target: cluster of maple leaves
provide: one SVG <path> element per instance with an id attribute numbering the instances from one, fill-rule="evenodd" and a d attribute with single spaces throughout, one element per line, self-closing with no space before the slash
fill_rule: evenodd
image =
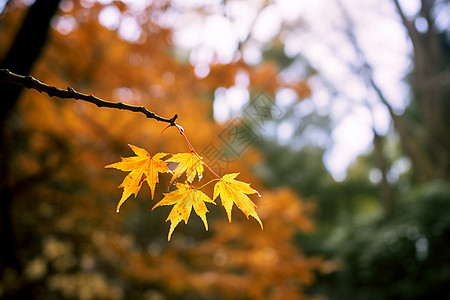
<path id="1" fill-rule="evenodd" d="M 177 189 L 164 194 L 164 198 L 154 206 L 152 210 L 159 206 L 174 205 L 166 221 L 171 221 L 168 237 L 169 242 L 176 226 L 183 220 L 187 223 L 192 210 L 202 219 L 206 230 L 208 230 L 206 215 L 207 211 L 206 202 L 214 204 L 219 196 L 227 214 L 229 222 L 231 222 L 231 212 L 234 203 L 247 217 L 251 216 L 255 218 L 263 228 L 261 221 L 255 210 L 256 206 L 247 195 L 252 194 L 260 194 L 246 183 L 235 179 L 240 173 L 233 173 L 222 176 L 217 175 L 203 160 L 194 149 L 188 140 L 182 128 L 176 124 L 177 128 L 186 141 L 190 149 L 190 153 L 171 154 L 162 152 L 149 154 L 146 150 L 133 145 L 129 145 L 136 156 L 122 158 L 122 161 L 108 165 L 105 168 L 115 168 L 129 173 L 118 188 L 123 188 L 123 194 L 117 206 L 117 212 L 119 212 L 121 205 L 133 194 L 137 195 L 144 181 L 148 182 L 153 200 L 155 187 L 159 180 L 159 173 L 173 173 L 169 186 L 185 172 L 186 178 L 185 183 L 176 182 L 175 185 Z M 204 165 L 217 177 L 198 188 L 191 184 L 197 176 L 201 181 L 204 169 Z M 216 180 L 212 199 L 199 189 L 203 187 Z M 173 171 L 169 169 L 167 162 L 172 162 L 178 164 Z M 161 134 L 170 127 L 170 125 L 161 132 Z"/>

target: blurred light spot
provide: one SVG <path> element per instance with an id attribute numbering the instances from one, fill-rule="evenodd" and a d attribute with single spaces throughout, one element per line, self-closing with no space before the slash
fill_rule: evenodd
<path id="1" fill-rule="evenodd" d="M 392 169 L 388 171 L 386 175 L 386 178 L 389 183 L 396 183 L 398 180 L 398 174 L 394 171 Z"/>
<path id="2" fill-rule="evenodd" d="M 29 280 L 37 280 L 43 277 L 45 274 L 47 270 L 47 266 L 46 261 L 42 258 L 36 258 L 28 262 L 28 263 L 25 268 L 25 274 Z"/>
<path id="3" fill-rule="evenodd" d="M 281 19 L 274 5 L 269 5 L 261 11 L 257 18 L 254 26 L 253 33 L 252 37 L 262 42 L 267 42 L 275 36 L 279 31 L 281 27 Z"/>
<path id="4" fill-rule="evenodd" d="M 95 1 L 93 0 L 80 0 L 80 3 L 82 7 L 86 8 L 90 8 L 94 5 Z"/>
<path id="5" fill-rule="evenodd" d="M 389 112 L 386 107 L 386 106 L 380 103 L 377 103 L 372 105 L 372 112 L 374 117 L 373 120 L 374 124 L 373 125 L 376 130 L 379 134 L 384 135 L 388 133 L 390 129 L 390 117 Z"/>
<path id="6" fill-rule="evenodd" d="M 197 15 L 192 13 L 187 13 L 177 20 L 178 27 L 174 34 L 174 42 L 181 47 L 192 49 L 190 60 L 193 65 L 200 63 L 229 63 L 233 60 L 238 44 L 238 40 L 237 35 L 232 25 L 231 21 L 220 14 L 212 14 L 203 19 Z"/>
<path id="7" fill-rule="evenodd" d="M 293 126 L 290 122 L 286 121 L 284 121 L 278 126 L 277 130 L 277 134 L 278 142 L 282 145 L 286 145 L 290 144 L 291 140 L 295 130 Z"/>
<path id="8" fill-rule="evenodd" d="M 421 4 L 419 0 L 399 0 L 399 2 L 403 12 L 408 16 L 415 16 L 419 11 L 421 7 Z"/>
<path id="9" fill-rule="evenodd" d="M 325 149 L 329 147 L 329 145 L 330 141 L 328 133 L 318 126 L 312 125 L 308 125 L 304 131 L 302 136 L 302 140 L 306 141 L 306 145 L 309 144 L 315 145 L 317 146 Z M 297 142 L 297 143 L 301 145 L 301 142 Z"/>
<path id="10" fill-rule="evenodd" d="M 392 166 L 390 171 L 395 178 L 397 179 L 401 176 L 400 175 L 408 171 L 411 167 L 411 163 L 410 159 L 406 157 L 402 157 L 394 162 Z"/>
<path id="11" fill-rule="evenodd" d="M 197 8 L 201 7 L 201 5 L 202 1 L 200 0 L 182 1 L 184 0 L 171 0 L 171 5 L 177 8 L 178 9 L 183 9 L 185 10 L 191 8 Z"/>
<path id="12" fill-rule="evenodd" d="M 154 0 L 122 0 L 122 2 L 126 3 L 128 8 L 134 11 L 140 11 L 140 12 L 149 6 L 153 1 Z"/>
<path id="13" fill-rule="evenodd" d="M 249 42 L 244 46 L 243 51 L 243 58 L 246 63 L 250 65 L 256 65 L 261 62 L 262 58 L 261 48 L 257 45 Z"/>
<path id="14" fill-rule="evenodd" d="M 397 182 L 400 176 L 411 168 L 411 163 L 409 159 L 405 157 L 404 157 L 395 161 L 390 169 L 387 174 L 387 178 L 389 182 L 393 183 Z"/>
<path id="15" fill-rule="evenodd" d="M 416 241 L 415 245 L 416 249 L 416 257 L 419 261 L 423 260 L 428 256 L 428 252 L 429 244 L 428 239 L 424 236 L 423 235 Z"/>
<path id="16" fill-rule="evenodd" d="M 165 94 L 164 90 L 163 89 L 160 85 L 154 84 L 149 86 L 149 93 L 152 97 L 159 98 L 163 97 Z"/>
<path id="17" fill-rule="evenodd" d="M 64 0 L 66 1 L 62 1 L 59 6 L 60 10 L 65 12 L 69 12 L 73 9 L 74 5 L 73 1 L 69 0 Z"/>
<path id="18" fill-rule="evenodd" d="M 167 86 L 173 85 L 175 82 L 175 75 L 171 72 L 164 72 L 161 77 L 162 82 Z"/>
<path id="19" fill-rule="evenodd" d="M 119 27 L 121 14 L 119 9 L 115 6 L 107 6 L 100 11 L 99 16 L 99 23 L 110 30 L 117 30 Z"/>
<path id="20" fill-rule="evenodd" d="M 278 9 L 283 19 L 289 22 L 297 21 L 300 15 L 303 4 L 302 1 L 283 0 L 279 0 L 275 2 Z"/>
<path id="21" fill-rule="evenodd" d="M 238 42 L 236 35 L 229 20 L 221 15 L 216 14 L 211 16 L 207 17 L 203 24 L 203 29 L 200 36 L 201 42 L 203 46 L 212 49 L 217 56 L 218 61 L 221 63 L 230 63 L 233 59 L 234 54 L 237 48 Z"/>
<path id="22" fill-rule="evenodd" d="M 140 38 L 142 31 L 139 25 L 135 19 L 136 18 L 130 17 L 125 17 L 122 21 L 119 28 L 119 34 L 121 38 L 130 42 L 135 42 Z"/>
<path id="23" fill-rule="evenodd" d="M 0 13 L 2 13 L 5 7 L 6 1 L 0 1 Z"/>
<path id="24" fill-rule="evenodd" d="M 240 41 L 246 40 L 253 23 L 258 13 L 258 8 L 250 1 L 227 1 L 225 6 L 227 16 L 232 22 L 234 30 Z"/>
<path id="25" fill-rule="evenodd" d="M 90 18 L 90 16 L 89 9 L 79 9 L 81 10 L 77 10 L 76 13 L 75 17 L 78 22 L 81 23 L 87 22 Z"/>
<path id="26" fill-rule="evenodd" d="M 294 90 L 293 90 L 289 88 L 285 88 L 278 91 L 275 96 L 276 104 L 283 108 L 285 108 L 291 105 L 296 101 L 297 97 L 297 95 Z"/>
<path id="27" fill-rule="evenodd" d="M 240 115 L 243 107 L 249 100 L 249 93 L 247 89 L 242 87 L 232 86 L 227 90 L 226 95 L 227 102 L 231 110 L 231 114 L 236 117 Z"/>
<path id="28" fill-rule="evenodd" d="M 186 20 L 184 25 L 184 23 L 174 32 L 173 37 L 175 44 L 181 47 L 191 49 L 196 47 L 199 43 L 200 31 L 202 24 L 201 19 L 197 17 L 190 15 L 185 15 L 184 17 Z M 166 20 L 163 21 L 168 23 L 167 26 L 175 26 L 173 25 L 176 21 L 181 22 L 179 16 L 175 16 L 174 19 L 169 22 Z"/>
<path id="29" fill-rule="evenodd" d="M 246 88 L 248 87 L 250 82 L 249 77 L 247 73 L 243 71 L 238 71 L 236 75 L 235 81 L 235 85 L 239 87 L 243 87 Z"/>
<path id="30" fill-rule="evenodd" d="M 195 75 L 199 78 L 203 78 L 207 77 L 210 71 L 210 68 L 208 64 L 206 63 L 199 63 L 195 65 L 194 70 Z"/>
<path id="31" fill-rule="evenodd" d="M 196 65 L 201 63 L 206 64 L 208 64 L 212 62 L 214 58 L 214 53 L 213 49 L 205 47 L 200 47 L 192 50 L 190 54 L 189 60 L 192 65 Z"/>
<path id="32" fill-rule="evenodd" d="M 316 108 L 316 102 L 314 102 L 309 100 L 305 100 L 300 102 L 294 107 L 295 114 L 301 116 L 306 116 L 314 113 Z M 296 98 L 297 96 L 297 95 L 294 91 Z"/>
<path id="33" fill-rule="evenodd" d="M 125 101 L 127 102 L 133 99 L 133 93 L 131 89 L 124 87 L 120 87 L 122 88 L 117 88 L 113 90 L 113 97 L 119 100 L 120 101 Z"/>
<path id="34" fill-rule="evenodd" d="M 426 19 L 422 17 L 420 17 L 416 19 L 414 25 L 418 32 L 422 33 L 426 33 L 428 31 L 429 27 L 429 25 Z"/>
<path id="35" fill-rule="evenodd" d="M 214 118 L 217 122 L 222 123 L 224 122 L 229 118 L 230 114 L 230 109 L 227 104 L 226 95 L 226 89 L 224 88 L 217 88 L 214 95 L 213 112 Z"/>
<path id="36" fill-rule="evenodd" d="M 382 178 L 382 174 L 381 170 L 377 168 L 374 168 L 370 170 L 369 175 L 369 179 L 372 183 L 376 184 L 380 182 Z"/>
<path id="37" fill-rule="evenodd" d="M 247 89 L 242 87 L 233 86 L 228 89 L 224 88 L 217 88 L 214 97 L 213 112 L 214 118 L 217 122 L 222 123 L 226 121 L 231 117 L 237 117 L 241 115 L 243 106 L 249 101 L 250 95 Z"/>
<path id="38" fill-rule="evenodd" d="M 329 170 L 333 170 L 332 175 L 337 181 L 345 179 L 346 173 L 346 166 L 350 164 L 358 154 L 366 151 L 371 143 L 373 136 L 372 130 L 370 124 L 369 125 L 370 119 L 361 109 L 360 113 L 355 113 L 347 117 L 338 125 L 337 125 L 333 131 L 332 136 L 335 143 L 332 149 L 326 153 L 325 162 Z"/>
<path id="39" fill-rule="evenodd" d="M 434 19 L 434 24 L 438 30 L 443 31 L 448 31 L 450 27 L 450 3 L 448 4 L 447 5 L 448 9 L 442 9 L 436 12 L 435 21 Z"/>
<path id="40" fill-rule="evenodd" d="M 64 35 L 66 35 L 72 32 L 77 26 L 77 22 L 74 17 L 70 16 L 58 16 L 52 19 L 52 26 L 59 32 Z"/>

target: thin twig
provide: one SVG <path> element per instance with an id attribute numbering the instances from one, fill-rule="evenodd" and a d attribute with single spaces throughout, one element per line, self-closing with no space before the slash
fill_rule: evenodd
<path id="1" fill-rule="evenodd" d="M 60 89 L 46 84 L 30 76 L 23 76 L 13 73 L 6 69 L 0 69 L 0 81 L 7 82 L 22 86 L 29 89 L 33 89 L 47 94 L 51 97 L 57 97 L 63 99 L 69 99 L 80 100 L 92 103 L 100 107 L 106 107 L 143 113 L 148 118 L 154 119 L 161 122 L 165 122 L 170 124 L 170 126 L 176 126 L 175 120 L 177 119 L 178 115 L 176 114 L 170 119 L 162 117 L 148 110 L 143 106 L 136 106 L 127 104 L 120 102 L 110 102 L 99 98 L 93 95 L 89 95 L 77 92 L 73 88 L 69 87 L 66 89 Z"/>

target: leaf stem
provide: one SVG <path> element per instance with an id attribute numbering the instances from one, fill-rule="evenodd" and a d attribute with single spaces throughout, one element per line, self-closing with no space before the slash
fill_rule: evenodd
<path id="1" fill-rule="evenodd" d="M 187 138 L 184 132 L 184 130 L 180 125 L 176 124 L 175 126 L 176 126 L 180 133 L 183 137 L 185 140 L 187 144 L 190 149 L 190 151 L 196 153 L 196 152 L 189 140 Z"/>
<path id="2" fill-rule="evenodd" d="M 195 153 L 206 167 L 208 168 L 210 172 L 217 177 L 217 180 L 222 180 L 222 179 L 214 170 L 210 168 L 208 164 L 204 161 L 202 157 L 200 156 L 195 152 Z"/>
<path id="3" fill-rule="evenodd" d="M 222 178 L 211 168 L 209 166 L 198 153 L 197 153 L 184 132 L 184 130 L 180 125 L 176 124 L 175 125 L 180 133 L 184 138 L 186 142 L 189 147 L 191 152 L 195 154 L 201 161 L 203 165 L 205 165 L 210 172 L 219 180 L 222 180 Z"/>
<path id="4" fill-rule="evenodd" d="M 222 180 L 220 179 L 216 178 L 218 179 L 213 179 L 211 180 L 199 187 L 196 189 L 201 189 L 207 185 L 215 181 Z"/>
<path id="5" fill-rule="evenodd" d="M 167 129 L 172 126 L 174 126 L 170 124 L 164 128 L 161 132 L 156 141 L 152 152 L 151 157 L 153 157 L 157 144 L 158 144 L 159 140 L 166 129 Z M 175 126 L 177 126 L 176 124 Z"/>

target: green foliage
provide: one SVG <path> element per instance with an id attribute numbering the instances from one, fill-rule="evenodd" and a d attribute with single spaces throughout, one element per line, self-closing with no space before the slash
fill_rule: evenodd
<path id="1" fill-rule="evenodd" d="M 450 187 L 447 182 L 432 182 L 416 189 L 405 195 L 397 207 L 398 217 L 387 222 L 380 217 L 362 224 L 339 228 L 335 231 L 339 236 L 334 243 L 329 245 L 343 261 L 343 267 L 342 271 L 334 275 L 328 287 L 333 287 L 329 292 L 337 296 L 333 299 L 448 299 L 450 292 L 447 287 L 450 273 L 450 253 Z"/>
<path id="2" fill-rule="evenodd" d="M 258 147 L 263 153 L 266 159 L 265 163 L 260 169 L 263 178 L 269 184 L 275 187 L 282 186 L 289 186 L 293 187 L 307 197 L 313 195 L 327 182 L 331 181 L 331 178 L 322 162 L 323 149 L 313 146 L 305 147 L 298 151 L 294 150 L 288 146 L 281 146 L 269 141 L 258 141 Z"/>
<path id="3" fill-rule="evenodd" d="M 324 149 L 319 147 L 310 145 L 304 147 L 300 150 L 294 150 L 288 146 L 281 146 L 269 141 L 260 141 L 256 144 L 265 157 L 265 164 L 258 167 L 257 171 L 266 182 L 273 187 L 288 186 L 293 188 L 304 197 L 318 201 L 318 207 L 315 216 L 320 225 L 319 230 L 327 231 L 339 224 L 342 219 L 349 221 L 349 218 L 354 218 L 359 211 L 372 210 L 379 211 L 378 187 L 368 180 L 367 176 L 357 175 L 359 176 L 351 176 L 346 180 L 342 182 L 335 182 L 328 172 L 323 162 Z M 368 167 L 366 165 L 361 163 L 361 166 L 367 174 Z M 318 239 L 324 238 L 319 235 Z"/>

